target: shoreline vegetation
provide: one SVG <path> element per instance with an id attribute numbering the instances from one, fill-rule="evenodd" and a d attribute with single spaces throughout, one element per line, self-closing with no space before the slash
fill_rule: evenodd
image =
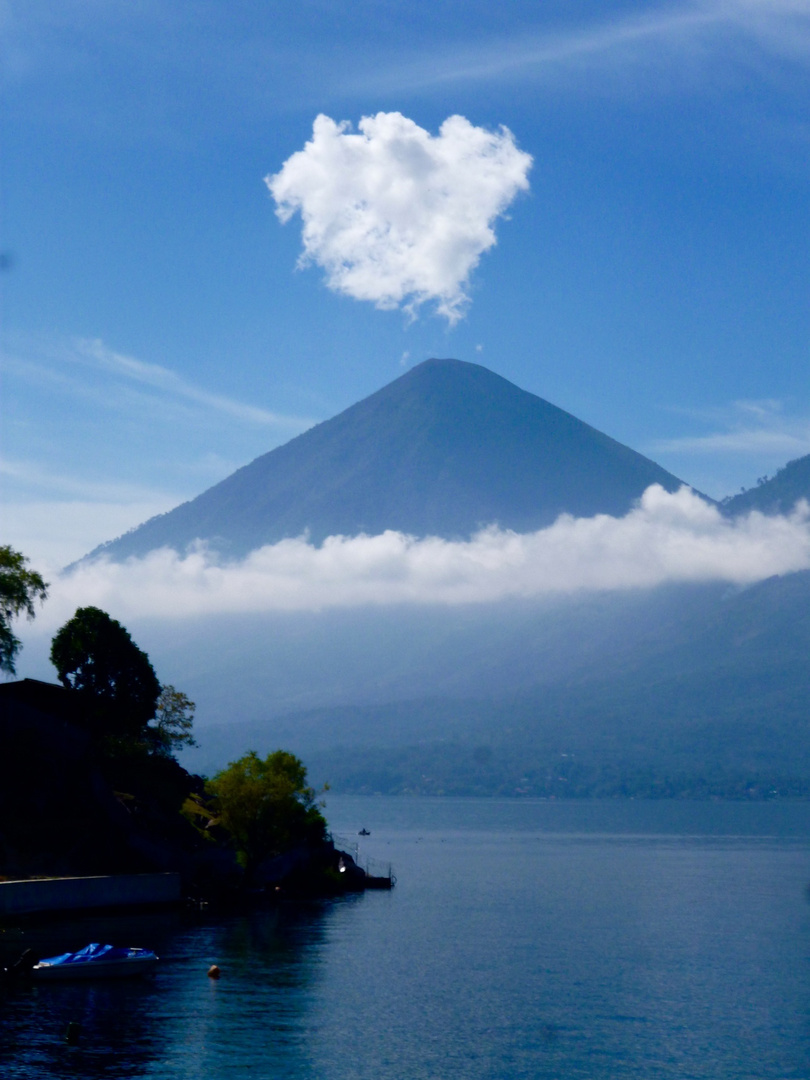
<path id="1" fill-rule="evenodd" d="M 26 679 L 0 684 L 0 880 L 171 872 L 180 874 L 183 895 L 192 902 L 242 903 L 284 893 L 327 895 L 379 885 L 346 852 L 338 851 L 329 835 L 318 792 L 308 784 L 305 766 L 293 753 L 279 749 L 262 758 L 250 751 L 208 779 L 185 770 L 176 759 L 177 751 L 197 745 L 192 732 L 195 704 L 173 685 L 160 683 L 149 659 L 121 624 L 96 607 L 83 607 L 59 629 L 52 641 L 51 658 L 61 685 Z M 11 619 L 23 612 L 33 618 L 35 601 L 47 596 L 47 583 L 29 569 L 22 554 L 6 546 L 0 549 L 0 668 L 13 676 L 20 643 L 10 630 Z"/>
<path id="2" fill-rule="evenodd" d="M 347 853 L 336 849 L 302 764 L 293 755 L 281 750 L 263 760 L 249 754 L 209 781 L 185 771 L 171 755 L 149 753 L 142 747 L 96 740 L 82 725 L 77 691 L 29 679 L 0 685 L 0 879 L 130 874 L 173 871 L 181 874 L 183 898 L 189 902 L 232 906 L 285 895 L 328 895 L 365 888 L 366 874 Z"/>

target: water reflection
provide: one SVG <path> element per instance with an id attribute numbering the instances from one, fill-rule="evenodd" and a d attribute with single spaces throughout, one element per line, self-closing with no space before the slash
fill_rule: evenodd
<path id="1" fill-rule="evenodd" d="M 325 925 L 334 904 L 328 902 L 295 907 L 285 905 L 237 916 L 183 915 L 178 914 L 69 920 L 4 928 L 0 936 L 0 964 L 11 963 L 25 946 L 44 956 L 79 947 L 94 939 L 155 948 L 162 960 L 153 978 L 130 980 L 18 985 L 0 990 L 0 1072 L 5 1080 L 31 1080 L 35 1077 L 128 1080 L 138 1077 L 309 1076 L 303 1032 L 308 1003 L 321 966 Z M 81 1026 L 75 1046 L 65 1042 L 66 1029 L 71 1021 Z M 223 978 L 214 982 L 206 974 L 211 963 L 219 964 Z"/>

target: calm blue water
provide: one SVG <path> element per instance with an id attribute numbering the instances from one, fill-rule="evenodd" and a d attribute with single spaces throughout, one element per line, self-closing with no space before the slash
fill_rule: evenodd
<path id="1" fill-rule="evenodd" d="M 0 1075 L 4 1080 L 83 1077 L 218 1080 L 243 1077 L 321 1080 L 411 1078 L 679 1078 L 809 1078 L 810 1062 L 810 804 L 703 804 L 330 798 L 327 814 L 334 831 L 355 842 L 362 825 L 373 833 L 361 842 L 361 855 L 393 862 L 399 883 L 393 891 L 230 918 L 159 916 L 4 929 L 0 935 L 4 957 L 29 944 L 43 952 L 59 952 L 99 938 L 156 947 L 163 958 L 155 978 L 130 982 L 22 987 L 0 994 Z M 83 1025 L 78 1046 L 66 1046 L 63 1032 L 71 1019 Z M 212 961 L 224 970 L 218 984 L 205 977 Z"/>

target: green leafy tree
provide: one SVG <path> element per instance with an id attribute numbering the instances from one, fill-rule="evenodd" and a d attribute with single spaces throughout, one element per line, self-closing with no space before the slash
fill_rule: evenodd
<path id="1" fill-rule="evenodd" d="M 168 684 L 162 687 L 157 702 L 154 720 L 147 731 L 154 752 L 160 756 L 170 757 L 178 750 L 197 745 L 192 729 L 196 705 L 182 692 L 177 690 L 174 686 Z"/>
<path id="2" fill-rule="evenodd" d="M 114 739 L 135 740 L 145 738 L 148 722 L 154 717 L 161 688 L 147 655 L 137 647 L 123 626 L 97 607 L 85 607 L 78 610 L 53 638 L 50 658 L 63 685 L 82 694 L 88 726 L 98 735 Z"/>
<path id="3" fill-rule="evenodd" d="M 302 843 L 322 841 L 325 836 L 326 824 L 316 802 L 316 793 L 307 783 L 305 766 L 295 755 L 279 749 L 262 759 L 253 751 L 231 763 L 206 784 L 206 792 L 211 798 L 210 805 L 214 812 L 213 824 L 219 825 L 229 833 L 248 877 L 261 861 Z"/>
<path id="4" fill-rule="evenodd" d="M 0 670 L 12 675 L 16 674 L 15 659 L 22 645 L 11 629 L 11 621 L 24 612 L 30 620 L 34 617 L 36 600 L 43 602 L 47 595 L 48 586 L 40 574 L 27 568 L 28 559 L 9 545 L 1 545 L 0 550 Z"/>

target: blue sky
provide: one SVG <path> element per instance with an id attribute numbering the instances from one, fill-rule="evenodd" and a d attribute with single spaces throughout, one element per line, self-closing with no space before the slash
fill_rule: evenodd
<path id="1" fill-rule="evenodd" d="M 712 496 L 723 497 L 810 450 L 808 272 L 810 3 L 754 1 L 658 4 L 415 2 L 192 3 L 127 0 L 8 0 L 0 6 L 4 110 L 2 124 L 2 491 L 5 537 L 44 564 L 57 567 L 154 513 L 191 497 L 252 458 L 349 405 L 431 355 L 478 361 L 648 455 Z M 400 113 L 433 136 L 453 114 L 494 133 L 504 124 L 533 162 L 527 183 L 493 224 L 497 239 L 468 276 L 466 314 L 453 325 L 428 301 L 414 315 L 330 290 L 320 265 L 296 269 L 302 245 L 300 216 L 281 224 L 265 180 L 305 147 L 318 114 L 354 124 L 378 113 Z"/>

